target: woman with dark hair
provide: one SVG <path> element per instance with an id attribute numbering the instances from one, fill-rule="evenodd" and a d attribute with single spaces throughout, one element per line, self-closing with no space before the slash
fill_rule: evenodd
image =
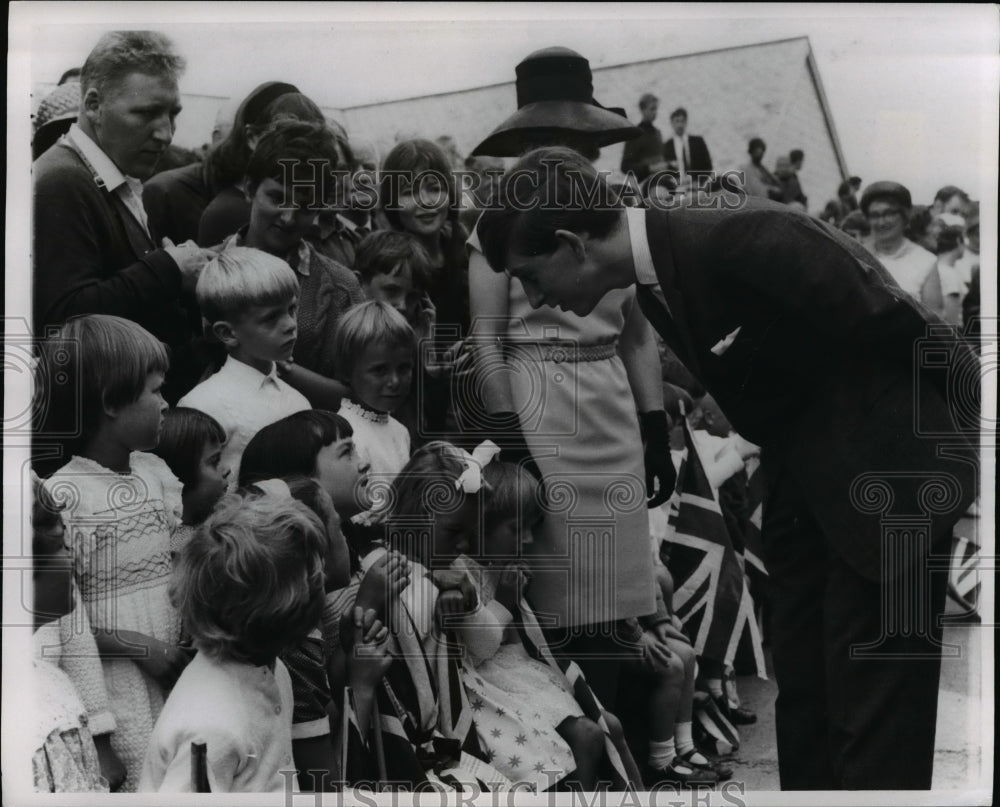
<path id="1" fill-rule="evenodd" d="M 215 185 L 220 188 L 204 210 L 199 223 L 197 242 L 208 246 L 215 245 L 234 233 L 250 220 L 250 205 L 241 184 L 247 165 L 261 135 L 272 123 L 282 120 L 295 120 L 313 123 L 325 123 L 325 117 L 317 105 L 291 85 L 273 82 L 254 91 L 237 111 L 233 129 L 212 153 L 216 155 L 210 162 L 216 163 Z"/>
<path id="2" fill-rule="evenodd" d="M 245 218 L 232 229 L 215 239 L 215 232 L 209 232 L 207 241 L 200 240 L 199 225 L 203 213 L 220 193 L 230 191 L 216 207 L 232 202 L 236 196 L 238 207 L 243 195 L 234 188 L 241 180 L 255 140 L 272 121 L 282 117 L 323 121 L 323 115 L 317 106 L 293 85 L 284 82 L 272 81 L 260 85 L 245 98 L 236 111 L 232 128 L 228 136 L 211 150 L 204 161 L 163 172 L 151 178 L 143 187 L 143 202 L 152 232 L 157 242 L 167 236 L 175 243 L 197 239 L 199 243 L 216 244 L 245 222 Z M 227 229 L 228 215 L 225 221 L 220 221 L 220 229 Z"/>

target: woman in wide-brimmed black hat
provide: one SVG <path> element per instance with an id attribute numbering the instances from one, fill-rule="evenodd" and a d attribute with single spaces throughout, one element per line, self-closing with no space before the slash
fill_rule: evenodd
<path id="1" fill-rule="evenodd" d="M 656 605 L 650 550 L 645 480 L 649 470 L 660 480 L 661 503 L 673 490 L 673 477 L 657 350 L 650 326 L 634 303 L 634 290 L 612 291 L 586 317 L 549 307 L 531 308 L 522 283 L 490 269 L 474 235 L 470 242 L 470 290 L 476 363 L 465 400 L 480 399 L 486 409 L 477 422 L 465 424 L 470 432 L 489 435 L 504 448 L 504 458 L 538 469 L 552 502 L 570 495 L 572 507 L 550 507 L 535 536 L 528 560 L 534 574 L 527 594 L 536 610 L 556 618 L 567 642 L 559 649 L 579 661 L 601 702 L 613 709 L 620 666 L 614 659 L 622 651 L 613 634 L 622 621 L 654 612 Z M 473 155 L 510 157 L 543 145 L 565 145 L 594 160 L 601 147 L 638 137 L 640 130 L 628 121 L 623 110 L 608 109 L 595 101 L 589 62 L 573 50 L 554 46 L 530 55 L 516 67 L 518 109 L 473 150 Z M 645 426 L 650 458 L 663 460 L 657 468 L 645 466 L 639 418 Z M 602 528 L 581 531 L 580 521 L 602 522 Z M 629 499 L 626 506 L 612 495 L 612 489 Z"/>

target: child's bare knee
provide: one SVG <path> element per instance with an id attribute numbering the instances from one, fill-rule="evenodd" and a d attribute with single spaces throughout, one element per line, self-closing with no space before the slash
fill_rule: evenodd
<path id="1" fill-rule="evenodd" d="M 597 723 L 585 717 L 576 717 L 564 721 L 560 727 L 564 739 L 575 749 L 585 748 L 590 749 L 596 749 L 603 745 L 604 737 L 603 731 Z"/>

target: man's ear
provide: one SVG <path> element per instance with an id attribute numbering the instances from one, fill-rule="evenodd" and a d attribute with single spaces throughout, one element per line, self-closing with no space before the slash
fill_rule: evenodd
<path id="1" fill-rule="evenodd" d="M 239 341 L 234 328 L 230 322 L 224 320 L 220 320 L 211 324 L 211 332 L 213 336 L 227 348 L 227 350 L 231 350 L 239 346 Z"/>
<path id="2" fill-rule="evenodd" d="M 560 245 L 564 244 L 570 248 L 577 260 L 581 262 L 586 258 L 587 252 L 587 236 L 578 234 L 569 230 L 556 230 L 554 234 Z"/>
<path id="3" fill-rule="evenodd" d="M 251 184 L 247 178 L 244 178 L 241 185 L 245 199 L 251 206 L 257 189 L 257 184 Z"/>
<path id="4" fill-rule="evenodd" d="M 90 87 L 87 91 L 82 100 L 80 114 L 85 115 L 90 123 L 93 124 L 98 116 L 102 100 L 100 92 L 96 87 Z"/>

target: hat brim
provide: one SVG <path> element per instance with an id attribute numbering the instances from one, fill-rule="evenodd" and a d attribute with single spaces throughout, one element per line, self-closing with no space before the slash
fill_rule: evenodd
<path id="1" fill-rule="evenodd" d="M 597 148 L 633 139 L 642 132 L 621 115 L 596 105 L 575 101 L 540 101 L 525 105 L 504 121 L 471 152 L 471 156 L 517 157 L 529 147 L 547 142 L 558 142 L 570 139 L 584 139 Z"/>

